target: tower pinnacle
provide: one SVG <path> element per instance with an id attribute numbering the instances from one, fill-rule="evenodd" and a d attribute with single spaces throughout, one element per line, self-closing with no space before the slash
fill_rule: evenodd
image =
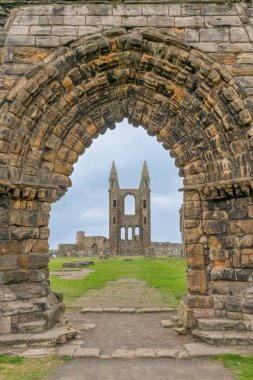
<path id="1" fill-rule="evenodd" d="M 112 162 L 112 166 L 111 168 L 109 181 L 110 183 L 110 187 L 111 189 L 118 188 L 119 188 L 119 185 L 117 171 L 116 166 L 114 161 Z"/>
<path id="2" fill-rule="evenodd" d="M 150 181 L 149 173 L 147 163 L 148 162 L 144 161 L 141 177 L 140 187 L 147 188 L 149 187 Z"/>

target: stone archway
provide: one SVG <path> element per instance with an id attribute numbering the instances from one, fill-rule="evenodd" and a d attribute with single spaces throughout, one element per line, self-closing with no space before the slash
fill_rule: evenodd
<path id="1" fill-rule="evenodd" d="M 50 289 L 48 282 L 48 226 L 51 204 L 62 197 L 71 183 L 69 177 L 73 170 L 73 165 L 97 136 L 127 117 L 132 124 L 144 127 L 149 135 L 153 135 L 170 153 L 179 169 L 179 175 L 184 177 L 184 232 L 186 249 L 188 293 L 181 302 L 180 316 L 185 326 L 193 328 L 198 318 L 220 317 L 241 320 L 245 330 L 252 330 L 253 303 L 250 299 L 253 261 L 253 243 L 252 152 L 252 102 L 224 67 L 206 55 L 173 38 L 155 33 L 129 34 L 123 29 L 114 29 L 94 36 L 82 38 L 56 51 L 28 71 L 13 87 L 1 108 L 0 176 L 1 184 L 0 274 L 1 292 L 1 333 L 20 332 L 20 324 L 36 320 L 41 321 L 44 329 L 52 327 L 59 320 L 64 309 L 63 303 Z"/>

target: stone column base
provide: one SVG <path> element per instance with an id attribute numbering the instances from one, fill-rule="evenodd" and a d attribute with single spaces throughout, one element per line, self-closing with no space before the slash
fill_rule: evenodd
<path id="1" fill-rule="evenodd" d="M 0 285 L 0 323 L 1 327 L 0 334 L 3 335 L 15 333 L 38 333 L 50 329 L 62 320 L 65 308 L 62 295 L 52 292 L 49 287 L 47 282 L 40 283 L 24 283 L 9 285 Z"/>

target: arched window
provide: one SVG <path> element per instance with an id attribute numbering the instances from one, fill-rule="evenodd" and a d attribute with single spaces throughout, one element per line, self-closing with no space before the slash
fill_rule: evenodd
<path id="1" fill-rule="evenodd" d="M 148 223 L 147 222 L 147 219 L 145 215 L 144 220 L 144 224 Z"/>
<path id="2" fill-rule="evenodd" d="M 125 215 L 134 215 L 135 213 L 135 197 L 131 194 L 129 194 L 125 196 L 124 203 L 124 211 Z"/>
<path id="3" fill-rule="evenodd" d="M 135 236 L 139 236 L 140 234 L 140 229 L 137 225 L 137 227 L 135 227 Z"/>
<path id="4" fill-rule="evenodd" d="M 143 207 L 145 210 L 147 206 L 147 202 L 144 198 L 143 203 Z"/>
<path id="5" fill-rule="evenodd" d="M 125 237 L 126 233 L 125 227 L 121 227 L 120 232 L 121 236 L 121 240 L 125 240 L 126 236 Z"/>
<path id="6" fill-rule="evenodd" d="M 132 240 L 133 238 L 133 231 L 132 227 L 128 227 L 128 240 Z"/>
<path id="7" fill-rule="evenodd" d="M 116 207 L 117 206 L 117 202 L 114 198 L 113 203 L 113 207 Z"/>
<path id="8" fill-rule="evenodd" d="M 112 186 L 113 190 L 115 187 L 115 183 L 116 182 L 112 181 Z"/>
<path id="9" fill-rule="evenodd" d="M 144 188 L 147 188 L 147 181 L 144 181 Z"/>

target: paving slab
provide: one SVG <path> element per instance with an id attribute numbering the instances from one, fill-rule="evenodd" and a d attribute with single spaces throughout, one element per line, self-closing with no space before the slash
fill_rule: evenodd
<path id="1" fill-rule="evenodd" d="M 99 358 L 101 350 L 98 348 L 77 348 L 75 352 L 74 353 L 74 357 L 77 358 L 88 358 L 86 357 L 95 358 Z"/>
<path id="2" fill-rule="evenodd" d="M 54 348 L 32 348 L 25 351 L 22 351 L 22 353 L 20 353 L 20 356 L 29 357 L 41 357 L 53 355 L 56 353 L 56 349 Z"/>
<path id="3" fill-rule="evenodd" d="M 74 345 L 70 344 L 67 344 L 65 345 L 61 347 L 59 347 L 58 351 L 57 349 L 57 353 L 60 357 L 64 357 L 67 356 L 73 358 L 74 354 L 78 347 Z"/>
<path id="4" fill-rule="evenodd" d="M 178 355 L 180 351 L 179 350 L 167 349 L 155 349 L 155 351 L 156 357 L 161 358 L 176 358 Z"/>

